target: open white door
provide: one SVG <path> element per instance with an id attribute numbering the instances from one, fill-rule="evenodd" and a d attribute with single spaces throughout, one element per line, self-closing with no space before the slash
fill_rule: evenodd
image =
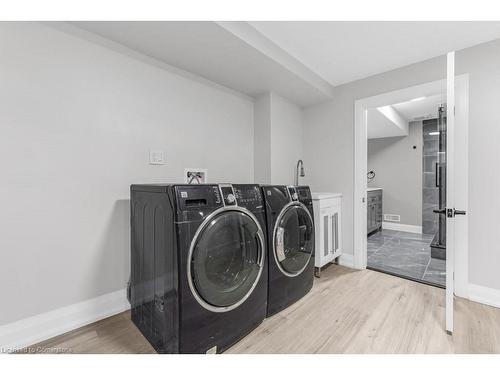
<path id="1" fill-rule="evenodd" d="M 467 298 L 468 276 L 468 219 L 465 215 L 468 208 L 468 104 L 469 78 L 466 73 L 455 77 L 455 52 L 449 52 L 447 56 L 447 106 L 445 127 L 444 127 L 446 143 L 445 152 L 440 152 L 438 156 L 440 163 L 444 163 L 446 170 L 446 195 L 445 214 L 446 224 L 446 329 L 449 334 L 453 334 L 454 324 L 453 316 L 454 308 L 454 296 L 456 295 Z"/>
<path id="2" fill-rule="evenodd" d="M 455 52 L 451 52 L 447 54 L 447 100 L 446 123 L 446 154 L 439 154 L 440 163 L 445 163 L 446 167 L 446 330 L 449 334 L 453 334 L 454 308 L 454 247 L 455 243 L 454 198 L 454 188 L 455 184 L 454 177 L 454 142 L 455 108 Z"/>

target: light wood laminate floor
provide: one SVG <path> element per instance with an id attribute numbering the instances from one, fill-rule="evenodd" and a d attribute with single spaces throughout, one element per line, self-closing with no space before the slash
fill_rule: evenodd
<path id="1" fill-rule="evenodd" d="M 255 330 L 227 351 L 227 353 L 500 353 L 500 310 L 458 298 L 455 303 L 455 332 L 452 337 L 444 331 L 444 290 L 426 285 L 369 270 L 358 271 L 333 265 L 323 271 L 320 279 L 316 279 L 312 291 L 300 301 L 282 312 L 266 320 Z M 39 348 L 65 348 L 72 353 L 154 353 L 153 349 L 133 324 L 128 311 L 32 346 Z"/>

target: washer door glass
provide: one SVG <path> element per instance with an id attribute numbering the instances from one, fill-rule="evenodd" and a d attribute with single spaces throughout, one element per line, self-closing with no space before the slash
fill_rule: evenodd
<path id="1" fill-rule="evenodd" d="M 263 253 L 263 245 L 259 236 L 260 228 L 251 217 L 241 211 L 225 211 L 214 217 L 201 231 L 193 249 L 191 260 L 191 275 L 193 284 L 199 296 L 210 305 L 218 307 L 226 307 L 236 304 L 249 295 L 259 278 Z"/>
<path id="2" fill-rule="evenodd" d="M 306 267 L 312 255 L 314 248 L 314 226 L 310 214 L 304 207 L 297 205 L 292 205 L 283 213 L 276 225 L 274 237 L 274 245 L 275 257 L 281 270 L 285 273 L 292 276 L 300 274 Z"/>

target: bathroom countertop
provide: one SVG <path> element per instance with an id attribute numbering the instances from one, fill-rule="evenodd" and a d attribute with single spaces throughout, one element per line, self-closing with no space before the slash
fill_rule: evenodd
<path id="1" fill-rule="evenodd" d="M 342 193 L 338 193 L 322 192 L 312 192 L 312 199 L 315 200 L 333 198 L 342 197 Z"/>
<path id="2" fill-rule="evenodd" d="M 371 191 L 382 190 L 384 189 L 377 187 L 369 187 L 371 188 L 367 188 L 367 192 Z"/>

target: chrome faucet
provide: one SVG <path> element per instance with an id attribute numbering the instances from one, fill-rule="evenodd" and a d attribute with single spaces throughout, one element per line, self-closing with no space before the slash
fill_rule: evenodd
<path id="1" fill-rule="evenodd" d="M 297 163 L 296 168 L 295 184 L 296 186 L 299 185 L 299 165 L 300 167 L 300 177 L 304 177 L 305 175 L 303 162 L 300 158 Z"/>

